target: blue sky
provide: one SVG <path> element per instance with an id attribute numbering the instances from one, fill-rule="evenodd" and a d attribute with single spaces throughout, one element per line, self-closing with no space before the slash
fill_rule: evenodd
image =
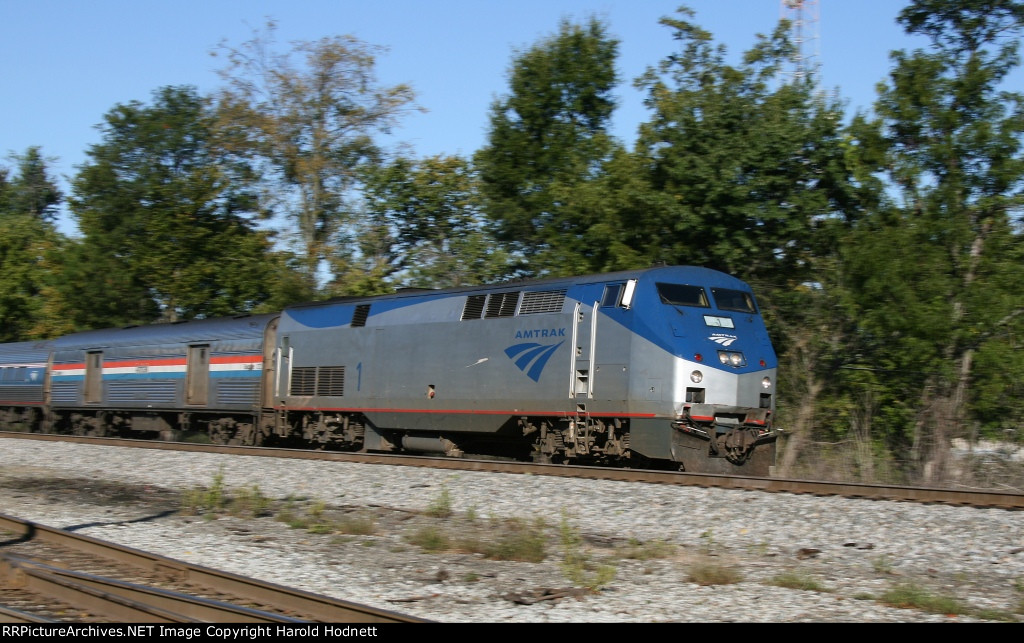
<path id="1" fill-rule="evenodd" d="M 4 61 L 0 102 L 0 158 L 40 145 L 45 156 L 57 158 L 52 166 L 64 189 L 91 145 L 101 142 L 96 126 L 114 105 L 135 100 L 149 103 L 154 89 L 170 85 L 191 85 L 206 93 L 218 86 L 218 60 L 208 54 L 222 41 L 239 46 L 269 17 L 277 20 L 279 43 L 350 33 L 364 42 L 388 48 L 378 59 L 378 80 L 383 84 L 409 83 L 426 113 L 406 116 L 395 133 L 397 140 L 410 144 L 415 155 L 470 154 L 485 142 L 489 104 L 507 91 L 507 73 L 515 53 L 554 33 L 562 17 L 580 21 L 594 15 L 604 20 L 620 43 L 619 72 L 622 83 L 613 133 L 631 145 L 638 125 L 649 117 L 631 80 L 676 50 L 669 29 L 657 23 L 683 3 L 697 11 L 696 20 L 736 57 L 754 43 L 756 33 L 770 33 L 781 16 L 781 0 L 357 0 L 0 0 L 0 60 Z M 877 83 L 887 77 L 890 50 L 920 46 L 921 41 L 908 38 L 894 21 L 905 0 L 818 0 L 817 44 L 806 51 L 817 51 L 824 88 L 837 91 L 852 109 L 870 109 Z"/>

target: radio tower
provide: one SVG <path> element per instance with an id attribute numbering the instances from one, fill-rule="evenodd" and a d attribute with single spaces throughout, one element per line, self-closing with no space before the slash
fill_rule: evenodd
<path id="1" fill-rule="evenodd" d="M 790 70 L 786 72 L 794 81 L 801 81 L 809 75 L 816 76 L 818 71 L 820 50 L 819 49 L 820 40 L 818 28 L 819 18 L 819 0 L 781 0 L 781 18 L 790 21 L 791 39 L 795 47 Z"/>

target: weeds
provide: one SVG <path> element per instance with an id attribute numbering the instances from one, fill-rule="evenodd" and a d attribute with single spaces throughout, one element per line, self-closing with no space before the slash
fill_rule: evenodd
<path id="1" fill-rule="evenodd" d="M 321 500 L 316 500 L 304 511 L 300 513 L 296 507 L 294 498 L 290 497 L 283 508 L 276 514 L 275 519 L 286 524 L 293 529 L 303 529 L 315 534 L 327 534 L 334 533 L 337 526 L 333 524 L 325 517 L 326 503 Z"/>
<path id="2" fill-rule="evenodd" d="M 715 546 L 713 533 L 710 529 L 700 534 L 701 542 L 700 548 L 702 553 L 707 554 L 711 554 Z"/>
<path id="3" fill-rule="evenodd" d="M 889 575 L 893 573 L 893 566 L 891 561 L 888 556 L 883 554 L 872 561 L 874 571 L 880 574 Z"/>
<path id="4" fill-rule="evenodd" d="M 224 509 L 227 502 L 225 494 L 224 476 L 221 470 L 214 475 L 212 484 L 208 487 L 194 487 L 182 494 L 182 507 L 184 512 L 194 515 L 202 515 L 207 518 L 212 518 Z"/>
<path id="5" fill-rule="evenodd" d="M 431 552 L 438 552 L 448 550 L 451 542 L 448 536 L 437 526 L 429 525 L 420 528 L 407 537 L 407 541 L 414 545 L 421 547 L 424 551 Z"/>
<path id="6" fill-rule="evenodd" d="M 619 549 L 618 555 L 625 559 L 638 560 L 647 560 L 668 558 L 675 554 L 677 546 L 664 541 L 658 540 L 645 543 L 633 538 L 631 538 L 626 546 Z"/>
<path id="7" fill-rule="evenodd" d="M 592 562 L 584 549 L 582 539 L 577 530 L 570 525 L 567 516 L 563 513 L 559 531 L 563 552 L 563 559 L 560 566 L 566 577 L 576 586 L 595 592 L 614 580 L 617 572 L 615 566 L 604 564 L 597 564 Z"/>
<path id="8" fill-rule="evenodd" d="M 937 614 L 966 614 L 969 610 L 954 598 L 932 594 L 929 590 L 913 584 L 900 584 L 885 592 L 878 600 L 882 603 L 901 608 L 913 608 Z"/>
<path id="9" fill-rule="evenodd" d="M 967 615 L 986 620 L 1009 622 L 1016 622 L 1020 620 L 1011 614 L 1000 610 L 986 609 L 976 609 L 964 604 L 954 597 L 934 594 L 929 590 L 911 583 L 905 583 L 893 587 L 878 598 L 879 602 L 899 608 L 912 608 L 935 614 L 956 615 Z"/>
<path id="10" fill-rule="evenodd" d="M 815 579 L 796 572 L 783 572 L 770 579 L 767 584 L 779 587 L 808 591 L 823 592 L 831 592 L 832 590 L 824 586 Z"/>
<path id="11" fill-rule="evenodd" d="M 687 577 L 689 581 L 703 586 L 735 584 L 742 581 L 742 575 L 736 567 L 710 562 L 702 562 L 693 564 L 689 569 Z"/>
<path id="12" fill-rule="evenodd" d="M 344 534 L 355 535 L 373 535 L 376 531 L 376 525 L 372 517 L 359 515 L 346 516 L 337 521 L 335 528 L 337 532 Z"/>
<path id="13" fill-rule="evenodd" d="M 260 517 L 268 514 L 271 503 L 270 499 L 263 495 L 258 485 L 254 485 L 249 489 L 243 488 L 235 491 L 230 501 L 230 513 L 235 516 L 244 517 Z"/>
<path id="14" fill-rule="evenodd" d="M 451 498 L 447 487 L 443 487 L 438 497 L 429 505 L 425 511 L 426 515 L 437 518 L 448 518 L 453 514 Z"/>
<path id="15" fill-rule="evenodd" d="M 520 519 L 510 519 L 501 524 L 499 528 L 494 530 L 499 534 L 497 540 L 488 539 L 483 541 L 477 541 L 475 545 L 463 541 L 465 548 L 482 554 L 488 559 L 533 562 L 542 562 L 546 557 L 546 543 L 547 539 L 544 521 L 540 519 L 535 520 L 532 524 Z M 491 522 L 496 525 L 496 521 Z"/>

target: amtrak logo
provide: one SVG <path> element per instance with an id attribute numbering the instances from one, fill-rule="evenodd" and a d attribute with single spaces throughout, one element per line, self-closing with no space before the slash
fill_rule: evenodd
<path id="1" fill-rule="evenodd" d="M 708 337 L 710 340 L 719 344 L 724 347 L 728 347 L 738 339 L 738 338 L 734 336 L 717 335 Z"/>
<path id="2" fill-rule="evenodd" d="M 518 368 L 523 371 L 534 381 L 538 383 L 541 374 L 548 361 L 554 353 L 565 341 L 552 345 L 544 345 L 532 342 L 512 345 L 504 351 L 509 358 L 513 360 Z"/>

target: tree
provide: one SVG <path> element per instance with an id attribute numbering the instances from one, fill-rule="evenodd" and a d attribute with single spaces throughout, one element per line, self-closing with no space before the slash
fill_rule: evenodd
<path id="1" fill-rule="evenodd" d="M 269 207 L 278 208 L 296 223 L 305 279 L 314 291 L 322 264 L 333 251 L 332 242 L 354 217 L 347 201 L 363 164 L 377 162 L 380 153 L 373 135 L 386 132 L 411 105 L 415 95 L 407 85 L 378 86 L 374 73 L 378 49 L 351 36 L 326 37 L 318 41 L 294 43 L 292 50 L 283 54 L 273 53 L 275 24 L 271 21 L 263 32 L 236 49 L 222 44 L 218 51 L 226 57 L 226 65 L 220 72 L 226 84 L 220 95 L 221 128 L 237 150 L 259 161 L 268 179 L 263 195 Z M 299 65 L 292 61 L 293 55 L 303 58 Z"/>
<path id="2" fill-rule="evenodd" d="M 47 172 L 47 160 L 42 155 L 39 147 L 31 147 L 22 155 L 14 155 L 9 158 L 17 164 L 18 173 L 13 181 L 8 182 L 6 178 L 8 171 L 4 170 L 0 177 L 0 209 L 9 214 L 24 214 L 45 222 L 53 223 L 57 215 L 56 208 L 64 197 Z"/>
<path id="3" fill-rule="evenodd" d="M 946 475 L 950 439 L 1017 428 L 1024 412 L 1016 399 L 1024 368 L 1019 355 L 1024 303 L 1019 284 L 1024 282 L 1020 220 L 1024 196 L 1024 160 L 1020 151 L 1024 126 L 1024 95 L 1001 90 L 1011 70 L 1019 65 L 1018 38 L 1024 23 L 1024 4 L 1011 0 L 914 0 L 898 17 L 907 32 L 928 37 L 930 49 L 894 52 L 889 82 L 880 86 L 877 127 L 884 133 L 891 179 L 902 201 L 898 211 L 874 218 L 851 246 L 851 285 L 859 294 L 864 343 L 877 367 L 888 368 L 888 389 L 895 398 L 888 407 L 894 425 L 902 428 L 903 446 L 927 482 L 940 480 Z"/>
<path id="4" fill-rule="evenodd" d="M 0 341 L 7 342 L 46 338 L 65 329 L 58 318 L 49 314 L 54 303 L 49 296 L 49 284 L 62 238 L 55 227 L 56 207 L 62 199 L 62 194 L 49 175 L 46 161 L 38 147 L 31 147 L 24 154 L 10 156 L 18 171 L 12 175 L 10 169 L 0 167 Z"/>
<path id="5" fill-rule="evenodd" d="M 635 241 L 652 260 L 709 266 L 752 281 L 801 283 L 810 277 L 815 230 L 831 219 L 851 220 L 857 216 L 855 189 L 845 162 L 841 132 L 842 106 L 821 96 L 814 77 L 787 83 L 780 82 L 780 68 L 793 51 L 783 22 L 770 37 L 759 36 L 757 44 L 745 54 L 739 67 L 725 63 L 725 47 L 712 45 L 712 35 L 689 21 L 694 12 L 682 7 L 679 18 L 663 18 L 661 23 L 672 29 L 681 49 L 636 81 L 647 93 L 646 103 L 654 115 L 641 127 L 637 150 L 654 194 L 644 222 L 645 238 Z"/>
<path id="6" fill-rule="evenodd" d="M 752 284 L 780 357 L 778 426 L 788 430 L 780 464 L 786 472 L 796 465 L 804 445 L 823 434 L 849 436 L 849 405 L 842 374 L 851 356 L 845 350 L 856 327 L 849 317 L 840 250 L 854 223 L 878 209 L 883 200 L 882 184 L 876 175 L 880 155 L 858 119 L 850 129 L 843 128 L 843 103 L 821 91 L 815 73 L 787 81 L 781 72 L 794 50 L 784 21 L 768 36 L 759 35 L 737 64 L 728 63 L 726 47 L 714 44 L 712 35 L 693 22 L 694 12 L 686 8 L 660 22 L 671 30 L 679 48 L 635 81 L 653 115 L 642 125 L 634 152 L 608 165 L 606 202 L 622 214 L 609 232 L 614 261 L 698 264 L 733 274 Z M 823 413 L 832 413 L 824 430 L 820 421 Z"/>
<path id="7" fill-rule="evenodd" d="M 370 290 L 384 292 L 397 285 L 420 287 L 450 287 L 492 282 L 504 277 L 509 270 L 506 253 L 495 247 L 490 223 L 481 212 L 476 179 L 467 160 L 452 156 L 435 156 L 416 161 L 400 157 L 378 168 L 370 168 L 364 180 L 364 210 L 353 239 L 344 240 L 336 245 L 346 251 L 334 257 L 337 280 L 335 293 L 354 294 L 353 285 L 360 284 L 358 291 L 365 291 L 369 284 L 351 275 L 371 275 L 376 285 Z"/>
<path id="8" fill-rule="evenodd" d="M 616 146 L 607 131 L 615 105 L 613 91 L 617 81 L 614 66 L 619 42 L 608 36 L 605 25 L 593 17 L 585 26 L 562 21 L 557 34 L 520 53 L 514 60 L 510 76 L 510 95 L 492 103 L 487 145 L 476 153 L 474 163 L 479 172 L 487 214 L 497 223 L 497 236 L 524 260 L 522 271 L 530 273 L 573 274 L 588 268 L 580 263 L 581 238 L 596 222 L 593 213 L 581 199 L 581 190 L 598 176 Z"/>
<path id="9" fill-rule="evenodd" d="M 145 323 L 159 315 L 168 321 L 248 312 L 268 297 L 270 238 L 255 227 L 256 200 L 252 187 L 253 176 L 245 163 L 225 152 L 216 135 L 208 102 L 188 87 L 166 87 L 155 92 L 151 107 L 137 102 L 117 106 L 104 117 L 103 141 L 88 150 L 89 161 L 79 168 L 73 183 L 72 209 L 84 238 L 69 250 L 68 297 L 80 326 Z"/>

